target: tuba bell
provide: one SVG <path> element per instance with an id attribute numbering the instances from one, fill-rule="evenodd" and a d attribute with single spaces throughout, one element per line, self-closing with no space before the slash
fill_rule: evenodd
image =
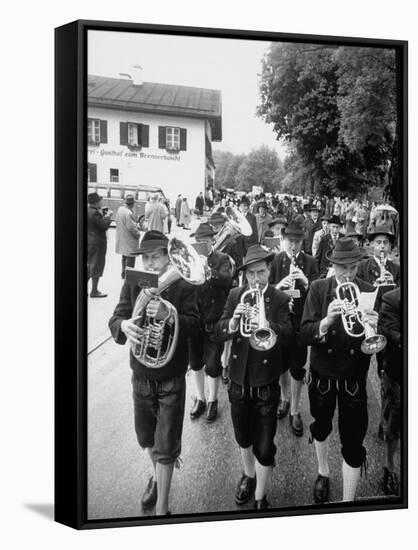
<path id="1" fill-rule="evenodd" d="M 366 354 L 371 355 L 380 352 L 386 347 L 387 341 L 386 337 L 377 333 L 373 327 L 368 323 L 362 321 L 361 312 L 359 309 L 359 302 L 360 292 L 358 286 L 353 282 L 347 281 L 338 284 L 336 290 L 337 298 L 342 301 L 342 321 L 345 331 L 349 336 L 357 338 L 365 336 L 361 346 L 361 351 Z"/>
<path id="2" fill-rule="evenodd" d="M 258 283 L 255 288 L 251 288 L 245 291 L 241 296 L 241 302 L 246 308 L 240 319 L 240 331 L 242 336 L 248 338 L 250 344 L 255 350 L 262 351 L 267 351 L 275 346 L 277 339 L 277 335 L 269 326 L 265 313 L 265 308 L 264 299 Z M 253 329 L 251 324 L 255 321 L 259 328 Z"/>
<path id="3" fill-rule="evenodd" d="M 141 290 L 135 303 L 132 315 L 133 322 L 143 330 L 139 344 L 131 343 L 131 349 L 134 357 L 148 368 L 162 368 L 171 360 L 175 351 L 178 339 L 179 323 L 177 310 L 171 303 L 161 298 L 161 293 L 181 278 L 193 285 L 203 284 L 205 280 L 205 270 L 203 262 L 195 250 L 177 237 L 172 237 L 168 243 L 168 254 L 170 262 L 167 268 L 159 277 L 158 288 L 146 288 Z M 146 310 L 148 303 L 155 298 L 165 305 L 168 312 L 165 318 L 161 320 L 157 320 L 148 316 Z"/>
<path id="4" fill-rule="evenodd" d="M 239 235 L 248 236 L 252 236 L 252 228 L 245 216 L 237 209 L 231 206 L 227 206 L 225 209 L 225 213 L 227 220 L 217 235 L 213 247 L 216 250 L 222 251 L 229 243 L 236 239 Z"/>

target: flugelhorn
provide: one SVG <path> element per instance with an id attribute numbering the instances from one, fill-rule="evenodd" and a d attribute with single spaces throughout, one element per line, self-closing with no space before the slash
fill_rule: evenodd
<path id="1" fill-rule="evenodd" d="M 246 306 L 245 311 L 242 313 L 240 321 L 240 331 L 242 336 L 249 338 L 249 343 L 255 350 L 262 351 L 266 351 L 272 348 L 276 344 L 277 336 L 273 330 L 269 326 L 265 313 L 265 309 L 264 298 L 258 283 L 255 288 L 251 288 L 245 291 L 241 296 L 240 302 Z M 254 322 L 258 325 L 256 329 L 251 328 Z"/>
<path id="2" fill-rule="evenodd" d="M 368 322 L 363 322 L 361 312 L 359 309 L 359 304 L 360 292 L 358 287 L 354 282 L 346 281 L 337 285 L 336 292 L 337 297 L 342 303 L 342 321 L 345 331 L 349 336 L 357 338 L 365 336 L 361 345 L 361 349 L 363 353 L 371 355 L 380 352 L 386 347 L 387 341 L 386 337 L 377 333 L 373 327 Z"/>
<path id="3" fill-rule="evenodd" d="M 161 298 L 160 294 L 181 278 L 194 285 L 204 284 L 205 278 L 205 267 L 198 253 L 191 247 L 177 237 L 172 237 L 168 243 L 168 254 L 170 262 L 166 270 L 159 277 L 158 288 L 148 288 L 142 289 L 137 298 L 132 315 L 135 324 L 143 330 L 139 339 L 141 343 L 131 343 L 131 350 L 136 359 L 147 367 L 152 368 L 163 368 L 172 358 L 177 345 L 179 326 L 177 310 L 171 303 Z M 167 316 L 161 320 L 157 320 L 148 316 L 146 312 L 147 305 L 153 299 L 158 299 L 167 308 Z"/>

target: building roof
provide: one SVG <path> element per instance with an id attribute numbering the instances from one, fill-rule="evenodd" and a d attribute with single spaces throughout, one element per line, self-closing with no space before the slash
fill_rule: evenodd
<path id="1" fill-rule="evenodd" d="M 212 122 L 212 141 L 221 141 L 222 137 L 221 91 L 217 90 L 167 84 L 144 82 L 140 85 L 134 85 L 131 80 L 88 75 L 88 102 L 89 106 L 144 112 L 150 112 L 206 119 Z"/>

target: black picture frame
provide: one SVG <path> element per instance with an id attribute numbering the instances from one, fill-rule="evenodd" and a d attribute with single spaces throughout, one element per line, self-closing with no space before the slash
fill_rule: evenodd
<path id="1" fill-rule="evenodd" d="M 311 42 L 326 44 L 389 47 L 396 50 L 399 62 L 398 84 L 400 101 L 398 106 L 402 140 L 400 144 L 400 176 L 403 194 L 400 215 L 402 221 L 401 252 L 402 261 L 403 355 L 404 395 L 407 396 L 408 382 L 407 359 L 408 327 L 407 323 L 408 309 L 407 251 L 408 247 L 407 220 L 408 158 L 407 154 L 408 116 L 407 89 L 408 46 L 407 41 L 292 34 L 223 29 L 214 29 L 144 24 L 79 20 L 55 29 L 55 276 L 55 520 L 77 529 L 82 529 L 254 518 L 254 513 L 239 512 L 176 515 L 169 517 L 120 518 L 93 520 L 87 518 L 87 340 L 87 284 L 85 275 L 86 255 L 86 235 L 87 111 L 87 34 L 89 30 L 160 34 L 176 36 L 234 38 L 253 40 L 297 42 Z M 266 511 L 262 515 L 268 517 L 406 508 L 408 504 L 408 435 L 407 398 L 403 401 L 402 422 L 402 470 L 401 497 L 389 501 L 377 498 L 371 502 L 335 503 L 331 505 L 306 506 Z"/>

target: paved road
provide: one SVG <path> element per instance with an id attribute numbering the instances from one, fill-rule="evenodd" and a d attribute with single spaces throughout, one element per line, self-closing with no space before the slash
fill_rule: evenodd
<path id="1" fill-rule="evenodd" d="M 88 356 L 88 519 L 133 517 L 143 515 L 140 505 L 141 496 L 151 471 L 146 454 L 138 447 L 134 433 L 128 350 L 128 346 L 119 346 L 110 340 Z M 188 412 L 192 405 L 193 389 L 190 375 L 187 381 L 186 411 L 183 434 L 182 466 L 174 474 L 170 502 L 172 513 L 201 513 L 242 510 L 252 506 L 237 507 L 234 502 L 234 493 L 241 471 L 239 452 L 233 436 L 226 390 L 221 388 L 219 402 L 219 420 L 208 426 L 202 418 L 191 422 Z M 317 474 L 314 447 L 308 441 L 307 429 L 301 438 L 293 437 L 287 418 L 278 423 L 276 442 L 278 448 L 277 466 L 274 470 L 272 487 L 268 497 L 272 505 L 279 508 L 313 504 L 312 487 Z M 369 379 L 369 429 L 365 444 L 368 450 L 368 474 L 359 483 L 358 498 L 375 498 L 383 495 L 380 484 L 384 452 L 383 445 L 377 436 L 380 408 L 377 376 L 372 366 Z M 89 349 L 108 336 L 107 322 L 118 299 L 120 287 L 120 257 L 115 255 L 113 245 L 114 233 L 109 234 L 109 247 L 105 275 L 102 281 L 102 289 L 109 293 L 109 297 L 102 300 L 89 300 Z M 342 495 L 341 460 L 338 437 L 333 433 L 330 447 L 331 501 L 339 501 Z M 306 387 L 302 394 L 302 413 L 306 423 L 310 419 Z"/>

